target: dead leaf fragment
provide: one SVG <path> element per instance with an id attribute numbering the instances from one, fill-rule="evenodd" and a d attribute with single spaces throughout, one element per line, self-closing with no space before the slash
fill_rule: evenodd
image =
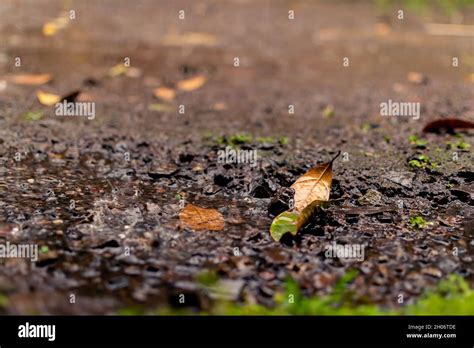
<path id="1" fill-rule="evenodd" d="M 158 98 L 167 101 L 173 101 L 176 95 L 176 91 L 174 89 L 166 87 L 159 87 L 154 90 L 154 96 Z"/>
<path id="2" fill-rule="evenodd" d="M 391 28 L 390 25 L 384 22 L 377 22 L 375 26 L 375 33 L 380 36 L 384 36 L 390 33 L 391 32 Z"/>
<path id="3" fill-rule="evenodd" d="M 184 209 L 180 212 L 179 217 L 181 222 L 187 227 L 193 230 L 197 231 L 206 230 L 215 231 L 219 231 L 223 229 L 225 225 L 224 219 L 221 213 L 214 209 L 201 208 L 192 204 L 187 204 Z"/>
<path id="4" fill-rule="evenodd" d="M 186 91 L 192 91 L 197 89 L 203 86 L 207 81 L 207 80 L 204 76 L 201 75 L 188 79 L 183 80 L 179 82 L 178 82 L 177 86 L 179 90 Z"/>
<path id="5" fill-rule="evenodd" d="M 412 71 L 408 73 L 407 78 L 408 81 L 414 84 L 422 84 L 427 82 L 428 80 L 426 76 L 421 73 Z"/>
<path id="6" fill-rule="evenodd" d="M 474 129 L 474 122 L 453 118 L 447 118 L 433 121 L 429 123 L 423 128 L 423 132 L 434 132 L 438 131 L 442 129 L 452 130 L 457 129 Z"/>
<path id="7" fill-rule="evenodd" d="M 41 85 L 47 83 L 52 80 L 52 76 L 49 74 L 20 74 L 18 75 L 13 75 L 8 77 L 8 80 L 13 83 L 23 85 Z"/>
<path id="8" fill-rule="evenodd" d="M 111 77 L 116 77 L 122 75 L 126 73 L 128 69 L 123 63 L 119 63 L 109 69 L 108 75 Z"/>
<path id="9" fill-rule="evenodd" d="M 38 101 L 43 105 L 50 106 L 60 102 L 61 98 L 60 96 L 55 94 L 44 92 L 40 90 L 38 90 L 36 94 Z"/>
<path id="10" fill-rule="evenodd" d="M 55 19 L 47 22 L 45 23 L 44 24 L 42 28 L 42 32 L 44 36 L 53 36 L 59 31 L 67 26 L 69 22 L 68 14 L 67 13 L 63 13 L 62 15 Z"/>

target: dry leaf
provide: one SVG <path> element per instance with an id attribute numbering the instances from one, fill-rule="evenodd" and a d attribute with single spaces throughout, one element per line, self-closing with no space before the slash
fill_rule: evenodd
<path id="1" fill-rule="evenodd" d="M 474 129 L 474 122 L 459 119 L 451 118 L 445 118 L 447 119 L 442 119 L 434 121 L 429 123 L 423 128 L 423 132 L 435 132 L 441 129 L 453 130 L 456 129 Z"/>
<path id="2" fill-rule="evenodd" d="M 116 77 L 122 75 L 126 73 L 128 69 L 123 63 L 121 63 L 117 64 L 109 69 L 108 75 L 111 77 Z"/>
<path id="3" fill-rule="evenodd" d="M 171 101 L 175 98 L 176 94 L 176 92 L 174 89 L 166 87 L 159 87 L 154 90 L 154 96 L 163 100 L 167 101 Z"/>
<path id="4" fill-rule="evenodd" d="M 297 180 L 291 187 L 291 188 L 295 190 L 294 205 L 295 210 L 302 211 L 314 201 L 328 201 L 330 193 L 332 180 L 332 165 L 334 159 L 330 162 L 321 164 L 311 169 Z"/>
<path id="5" fill-rule="evenodd" d="M 50 93 L 42 92 L 44 91 L 39 90 L 36 94 L 38 101 L 43 105 L 51 106 L 61 101 L 61 97 L 58 95 Z"/>
<path id="6" fill-rule="evenodd" d="M 187 227 L 193 230 L 198 231 L 203 230 L 218 231 L 223 229 L 225 224 L 224 219 L 221 213 L 214 209 L 201 208 L 192 204 L 187 204 L 184 209 L 180 212 L 179 217 L 181 222 Z"/>
<path id="7" fill-rule="evenodd" d="M 26 85 L 41 85 L 47 83 L 52 80 L 52 76 L 49 74 L 22 74 L 18 75 L 13 75 L 8 77 L 8 80 L 13 83 L 17 84 Z"/>
<path id="8" fill-rule="evenodd" d="M 415 84 L 422 84 L 427 82 L 428 80 L 426 76 L 418 72 L 412 72 L 414 71 L 407 73 L 407 80 L 412 83 Z"/>
<path id="9" fill-rule="evenodd" d="M 224 102 L 217 102 L 212 105 L 212 110 L 218 111 L 222 111 L 227 110 L 228 107 L 226 103 Z"/>
<path id="10" fill-rule="evenodd" d="M 329 199 L 332 181 L 332 163 L 340 154 L 340 152 L 329 162 L 321 164 L 311 169 L 306 173 L 295 181 L 291 188 L 295 191 L 294 200 L 294 205 L 293 209 L 284 212 L 280 214 L 274 219 L 270 228 L 270 234 L 274 240 L 279 241 L 285 233 L 289 233 L 296 235 L 299 229 L 305 225 L 318 207 L 323 206 Z"/>
<path id="11" fill-rule="evenodd" d="M 201 87 L 205 84 L 207 80 L 204 76 L 200 75 L 192 78 L 180 81 L 177 85 L 178 89 L 185 91 L 190 91 L 195 90 Z"/>
<path id="12" fill-rule="evenodd" d="M 390 33 L 391 32 L 391 28 L 390 25 L 384 22 L 377 22 L 375 26 L 375 33 L 380 36 L 384 36 Z"/>
<path id="13" fill-rule="evenodd" d="M 53 20 L 47 22 L 43 25 L 42 30 L 44 36 L 53 36 L 60 30 L 66 27 L 69 22 L 69 20 L 66 13 L 64 15 Z"/>
<path id="14" fill-rule="evenodd" d="M 59 29 L 54 21 L 49 21 L 51 22 L 47 22 L 43 25 L 42 30 L 44 36 L 52 36 L 56 34 L 58 30 Z"/>

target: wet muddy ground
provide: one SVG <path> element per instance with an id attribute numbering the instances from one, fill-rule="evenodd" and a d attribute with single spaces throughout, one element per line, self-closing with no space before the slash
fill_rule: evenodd
<path id="1" fill-rule="evenodd" d="M 230 1 L 73 1 L 8 1 L 0 3 L 0 74 L 51 73 L 54 80 L 41 88 L 64 95 L 77 89 L 96 103 L 95 119 L 56 117 L 53 108 L 40 105 L 34 96 L 38 87 L 6 84 L 0 92 L 0 239 L 14 243 L 35 243 L 41 246 L 38 263 L 23 259 L 0 259 L 0 293 L 9 300 L 0 310 L 6 314 L 45 313 L 63 314 L 110 313 L 139 304 L 151 309 L 167 306 L 208 309 L 216 299 L 272 305 L 275 293 L 282 290 L 288 277 L 295 279 L 306 296 L 329 294 L 335 281 L 351 268 L 360 272 L 349 288 L 355 292 L 354 304 L 373 303 L 389 308 L 397 307 L 400 293 L 411 304 L 423 291 L 454 272 L 474 283 L 474 168 L 471 148 L 449 145 L 461 141 L 474 147 L 472 132 L 422 134 L 423 125 L 435 119 L 452 116 L 474 121 L 474 45 L 472 37 L 431 35 L 425 31 L 424 23 L 447 23 L 451 19 L 441 12 L 419 13 L 406 10 L 404 21 L 396 18 L 398 8 L 380 8 L 366 2 Z M 335 162 L 331 204 L 296 237 L 274 242 L 268 233 L 272 218 L 268 208 L 272 197 L 317 163 L 328 161 L 339 150 L 343 155 Z M 180 224 L 179 213 L 186 203 L 219 210 L 226 219 L 223 231 L 193 231 Z M 206 76 L 207 83 L 195 91 L 179 92 L 167 111 L 149 110 L 149 105 L 157 102 L 152 90 L 160 85 L 174 86 L 178 81 L 198 75 Z M 390 100 L 421 102 L 421 118 L 380 116 L 380 103 Z M 240 149 L 258 150 L 258 165 L 219 163 L 217 154 L 230 142 Z M 326 258 L 325 246 L 335 243 L 365 245 L 364 261 Z M 69 7 L 76 9 L 76 19 L 66 28 L 52 37 L 42 36 L 41 25 Z M 140 72 L 137 76 L 107 77 L 108 70 L 127 56 Z M 194 42 L 172 39 L 190 32 L 205 33 L 215 39 Z M 426 168 L 410 168 L 409 161 L 423 154 L 429 158 Z M 409 218 L 420 215 L 428 224 L 423 228 L 413 228 Z M 42 111 L 44 116 L 38 120 L 24 119 L 27 111 Z M 407 80 L 409 71 L 420 72 L 425 78 L 420 82 Z M 473 24 L 474 11 L 463 11 L 463 23 Z M 211 276 L 220 280 L 210 288 L 201 279 Z M 410 134 L 428 141 L 424 145 L 409 142 Z M 186 20 L 178 20 L 179 10 L 186 10 Z M 288 20 L 289 9 L 295 10 L 295 21 Z M 21 57 L 22 67 L 13 65 L 14 57 Z M 452 57 L 459 57 L 459 67 L 452 67 Z M 238 134 L 251 134 L 253 139 L 239 139 Z M 342 66 L 344 56 L 349 58 L 349 67 Z M 185 114 L 177 112 L 179 105 L 185 105 Z M 238 56 L 241 66 L 234 66 L 234 58 Z M 70 303 L 71 293 L 76 296 L 75 304 Z"/>

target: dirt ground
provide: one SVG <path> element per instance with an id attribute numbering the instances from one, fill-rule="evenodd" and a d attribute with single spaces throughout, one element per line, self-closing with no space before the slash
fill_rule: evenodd
<path id="1" fill-rule="evenodd" d="M 441 11 L 405 11 L 403 20 L 397 19 L 398 6 L 382 8 L 369 2 L 264 0 L 190 1 L 87 1 L 3 0 L 0 4 L 0 81 L 13 74 L 52 74 L 53 80 L 42 87 L 2 83 L 0 98 L 0 239 L 14 243 L 36 243 L 43 248 L 37 263 L 22 259 L 0 259 L 0 291 L 9 301 L 0 311 L 7 314 L 105 314 L 139 304 L 151 309 L 168 305 L 206 310 L 224 291 L 226 300 L 271 305 L 288 277 L 295 279 L 306 296 L 329 294 L 335 281 L 351 268 L 360 272 L 350 287 L 355 293 L 354 304 L 373 303 L 389 308 L 397 307 L 400 293 L 408 304 L 448 275 L 458 273 L 474 284 L 474 258 L 473 157 L 470 148 L 453 148 L 447 143 L 461 140 L 474 147 L 473 132 L 422 134 L 425 123 L 448 116 L 474 120 L 474 41 L 472 36 L 434 35 L 426 30 L 426 23 L 450 23 L 453 19 Z M 289 186 L 308 169 L 333 157 L 340 150 L 343 155 L 335 162 L 331 205 L 296 237 L 274 242 L 268 231 L 273 218 L 267 210 L 271 199 L 280 188 Z M 55 116 L 53 107 L 40 105 L 35 94 L 38 89 L 62 95 L 78 90 L 96 103 L 95 119 Z M 193 231 L 180 224 L 179 213 L 185 203 L 217 209 L 225 218 L 223 231 Z M 238 133 L 254 136 L 239 147 L 258 150 L 258 165 L 218 163 L 217 152 Z M 195 76 L 205 76 L 207 83 L 198 90 L 179 92 L 166 110 L 149 109 L 158 101 L 152 90 Z M 325 258 L 324 247 L 334 241 L 340 244 L 364 244 L 366 252 L 363 262 Z M 421 102 L 420 118 L 380 116 L 380 103 L 390 100 Z M 73 8 L 77 17 L 52 37 L 43 36 L 42 25 Z M 136 75 L 109 77 L 108 70 L 128 57 Z M 407 163 L 422 153 L 437 167 L 411 168 Z M 217 275 L 219 290 L 202 283 L 203 275 Z M 421 216 L 430 224 L 418 229 L 409 224 L 412 216 Z M 462 11 L 462 24 L 474 24 L 474 10 Z M 38 120 L 24 119 L 25 112 L 42 111 L 44 116 Z M 424 146 L 409 143 L 410 134 L 428 141 Z M 423 80 L 407 79 L 408 72 L 420 72 Z M 295 10 L 295 20 L 288 20 L 288 10 Z M 459 57 L 459 66 L 453 68 L 452 57 Z M 185 20 L 178 19 L 179 10 L 185 10 Z M 21 58 L 21 67 L 14 66 L 16 56 Z M 179 302 L 180 294 L 185 294 L 185 304 Z M 75 305 L 70 303 L 71 294 L 76 296 Z M 345 57 L 349 58 L 349 66 L 342 65 Z M 176 111 L 184 104 L 185 113 Z"/>

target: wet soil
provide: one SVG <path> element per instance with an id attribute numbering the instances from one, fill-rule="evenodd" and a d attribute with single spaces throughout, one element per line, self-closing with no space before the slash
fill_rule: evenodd
<path id="1" fill-rule="evenodd" d="M 0 76 L 19 72 L 11 60 L 22 57 L 21 73 L 51 73 L 55 79 L 44 88 L 62 95 L 77 89 L 93 97 L 98 111 L 94 119 L 55 117 L 53 109 L 40 105 L 35 98 L 36 87 L 8 84 L 0 96 L 0 239 L 14 243 L 35 243 L 44 247 L 37 263 L 22 259 L 0 259 L 0 292 L 10 300 L 1 311 L 8 314 L 29 313 L 59 314 L 108 313 L 139 304 L 151 309 L 168 305 L 206 310 L 219 295 L 201 280 L 203 274 L 215 274 L 226 289 L 227 300 L 272 305 L 275 293 L 283 289 L 287 277 L 295 278 L 306 296 L 329 294 L 335 281 L 349 269 L 357 269 L 360 273 L 351 285 L 354 304 L 375 303 L 388 308 L 396 307 L 399 293 L 410 303 L 425 290 L 454 272 L 474 282 L 473 156 L 471 150 L 451 149 L 447 143 L 460 139 L 450 134 L 420 134 L 425 123 L 448 115 L 474 120 L 473 84 L 466 78 L 474 71 L 472 38 L 427 35 L 423 23 L 449 21 L 443 14 L 435 12 L 428 16 L 408 11 L 405 21 L 397 21 L 394 9 L 381 9 L 368 3 L 281 1 L 77 1 L 72 4 L 78 15 L 73 24 L 49 39 L 41 35 L 41 25 L 65 9 L 62 1 L 5 1 L 0 6 Z M 274 243 L 268 232 L 272 219 L 268 207 L 272 197 L 317 163 L 330 160 L 338 150 L 343 153 L 335 163 L 331 204 L 296 237 Z M 186 105 L 186 113 L 150 111 L 148 105 L 156 102 L 152 89 L 200 74 L 209 78 L 206 85 L 195 91 L 178 94 L 172 106 Z M 191 231 L 180 224 L 178 213 L 187 202 L 221 211 L 226 222 L 224 231 Z M 226 146 L 222 140 L 241 133 L 253 134 L 254 140 L 238 145 L 242 149 L 257 149 L 258 165 L 219 163 L 217 152 Z M 380 116 L 380 103 L 390 100 L 421 102 L 421 118 Z M 364 261 L 325 257 L 325 247 L 330 243 L 366 245 Z M 214 45 L 170 45 L 166 35 L 190 32 L 208 33 L 218 39 Z M 127 57 L 143 73 L 138 77 L 107 77 L 107 70 Z M 438 167 L 413 169 L 407 163 L 421 153 L 429 156 Z M 417 70 L 428 78 L 423 84 L 408 82 L 407 73 Z M 431 224 L 420 230 L 409 225 L 412 216 L 421 216 Z M 41 120 L 27 121 L 22 114 L 39 109 L 46 115 Z M 429 142 L 417 148 L 407 138 L 415 133 Z M 460 131 L 463 140 L 474 147 L 473 134 Z M 465 11 L 464 22 L 473 24 L 474 12 Z M 288 21 L 288 9 L 295 9 L 296 20 Z M 460 57 L 460 67 L 451 67 L 452 57 Z M 183 8 L 187 19 L 181 22 L 176 15 Z M 342 67 L 343 57 L 350 57 L 350 67 Z M 233 58 L 240 57 L 240 67 L 233 66 Z M 295 105 L 295 114 L 288 114 L 288 105 Z M 70 305 L 70 294 L 76 295 L 76 305 Z M 257 141 L 256 137 L 270 137 L 274 140 Z M 288 145 L 276 140 L 287 136 Z M 388 30 L 377 30 L 382 21 Z"/>

